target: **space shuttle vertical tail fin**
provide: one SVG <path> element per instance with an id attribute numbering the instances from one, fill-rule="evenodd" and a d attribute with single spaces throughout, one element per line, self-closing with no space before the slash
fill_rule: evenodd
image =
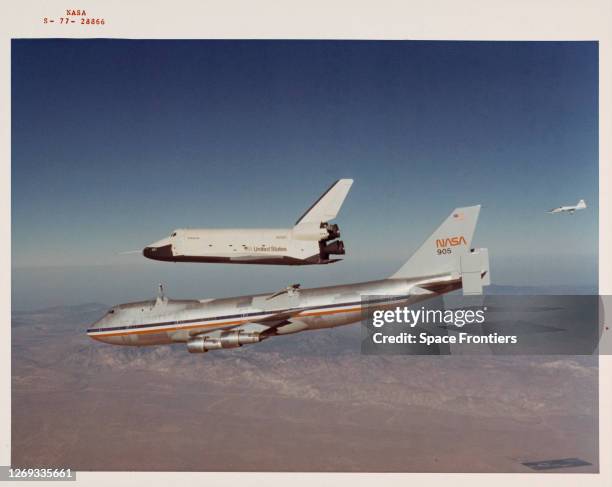
<path id="1" fill-rule="evenodd" d="M 471 253 L 471 243 L 478 219 L 481 205 L 455 209 L 439 227 L 425 241 L 410 258 L 391 278 L 409 278 L 451 273 L 461 274 L 462 259 L 466 263 Z"/>
<path id="2" fill-rule="evenodd" d="M 297 221 L 295 225 L 297 227 L 303 224 L 319 224 L 334 219 L 337 215 L 353 183 L 353 179 L 340 179 L 333 184 Z"/>

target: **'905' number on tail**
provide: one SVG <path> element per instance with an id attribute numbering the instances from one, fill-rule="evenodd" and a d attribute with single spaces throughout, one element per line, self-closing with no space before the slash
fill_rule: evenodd
<path id="1" fill-rule="evenodd" d="M 452 249 L 450 248 L 439 248 L 436 250 L 437 254 L 438 255 L 452 254 Z"/>

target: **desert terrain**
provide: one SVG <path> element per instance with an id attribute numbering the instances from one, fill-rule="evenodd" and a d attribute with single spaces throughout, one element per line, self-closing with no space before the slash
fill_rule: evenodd
<path id="1" fill-rule="evenodd" d="M 521 356 L 367 356 L 360 354 L 360 325 L 275 338 L 238 349 L 191 355 L 181 345 L 145 348 L 112 346 L 90 340 L 84 330 L 105 312 L 105 305 L 88 304 L 80 306 L 52 308 L 34 312 L 14 312 L 12 326 L 12 466 L 63 466 L 83 471 L 111 470 L 420 472 L 531 472 L 522 462 L 578 457 L 592 465 L 564 469 L 563 473 L 598 471 L 597 357 Z"/>

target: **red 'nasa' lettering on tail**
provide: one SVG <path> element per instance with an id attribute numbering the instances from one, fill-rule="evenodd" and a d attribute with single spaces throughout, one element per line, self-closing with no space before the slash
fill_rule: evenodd
<path id="1" fill-rule="evenodd" d="M 455 236 L 450 238 L 442 239 L 436 239 L 436 247 L 438 248 L 442 248 L 452 246 L 456 246 L 462 244 L 467 245 L 466 239 L 462 236 Z"/>

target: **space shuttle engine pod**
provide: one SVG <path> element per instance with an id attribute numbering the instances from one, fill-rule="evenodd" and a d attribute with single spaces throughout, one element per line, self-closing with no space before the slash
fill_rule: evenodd
<path id="1" fill-rule="evenodd" d="M 320 255 L 322 259 L 328 259 L 330 255 L 344 255 L 345 253 L 344 243 L 340 240 L 337 240 L 330 243 L 323 242 L 325 241 L 320 242 Z"/>
<path id="2" fill-rule="evenodd" d="M 319 255 L 322 260 L 328 260 L 330 255 L 345 255 L 344 243 L 340 240 L 334 240 L 340 237 L 340 231 L 337 224 L 330 224 L 326 222 L 319 223 L 313 222 L 308 222 L 297 225 L 292 231 L 293 237 L 297 240 L 319 241 Z"/>
<path id="3" fill-rule="evenodd" d="M 324 222 L 320 223 L 316 222 L 307 222 L 293 228 L 293 237 L 298 240 L 314 240 L 318 241 L 325 240 L 325 241 L 336 237 L 332 237 L 328 228 L 328 224 Z"/>

